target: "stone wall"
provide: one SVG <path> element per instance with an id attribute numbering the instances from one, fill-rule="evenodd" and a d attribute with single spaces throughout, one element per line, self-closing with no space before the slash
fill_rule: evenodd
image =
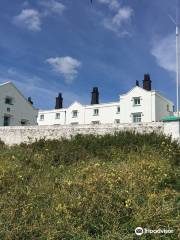
<path id="1" fill-rule="evenodd" d="M 24 142 L 29 143 L 43 138 L 46 139 L 54 139 L 69 138 L 77 134 L 97 134 L 102 135 L 107 134 L 113 134 L 120 131 L 133 131 L 141 133 L 149 133 L 154 131 L 158 133 L 164 133 L 164 124 L 161 122 L 156 122 L 154 123 L 131 124 L 118 124 L 89 125 L 85 125 L 69 126 L 65 125 L 49 126 L 24 126 L 4 127 L 0 127 L 0 139 L 9 145 L 19 144 Z"/>

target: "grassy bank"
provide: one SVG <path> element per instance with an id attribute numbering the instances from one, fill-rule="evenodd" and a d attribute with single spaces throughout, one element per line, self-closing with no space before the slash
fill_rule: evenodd
<path id="1" fill-rule="evenodd" d="M 1 143 L 0 144 L 0 239 L 17 240 L 40 239 L 90 240 L 137 239 L 133 230 L 138 226 L 154 229 L 173 229 L 175 233 L 166 235 L 152 234 L 143 235 L 140 239 L 178 239 L 178 212 L 179 184 L 178 180 L 180 153 L 180 147 L 170 139 L 163 136 L 158 136 L 154 133 L 142 135 L 130 133 L 120 133 L 114 136 L 107 135 L 102 137 L 88 136 L 77 136 L 71 140 L 47 141 L 42 140 L 31 145 L 21 144 L 20 146 L 8 147 Z"/>

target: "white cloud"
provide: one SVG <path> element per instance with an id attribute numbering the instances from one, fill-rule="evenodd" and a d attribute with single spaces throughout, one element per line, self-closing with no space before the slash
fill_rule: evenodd
<path id="1" fill-rule="evenodd" d="M 120 7 L 120 3 L 116 0 L 98 0 L 99 2 L 103 4 L 107 4 L 109 8 L 113 10 L 114 9 L 116 9 Z"/>
<path id="2" fill-rule="evenodd" d="M 105 27 L 110 30 L 120 35 L 128 34 L 128 30 L 127 32 L 125 25 L 130 22 L 133 12 L 132 8 L 128 7 L 122 7 L 121 9 L 120 7 L 118 11 L 113 17 L 105 18 L 103 22 Z"/>
<path id="3" fill-rule="evenodd" d="M 46 9 L 45 12 L 45 14 L 49 14 L 53 13 L 61 15 L 66 8 L 65 5 L 58 1 L 54 0 L 48 0 L 44 1 L 41 1 L 38 3 Z"/>
<path id="4" fill-rule="evenodd" d="M 48 15 L 55 14 L 61 15 L 65 9 L 66 8 L 65 5 L 60 2 L 56 0 L 43 0 L 37 3 L 41 5 L 41 9 L 39 11 L 35 9 L 31 9 L 29 6 L 29 2 L 28 1 L 24 2 L 24 9 L 20 12 L 21 13 L 13 18 L 13 23 L 14 23 L 18 26 L 23 27 L 29 30 L 34 31 L 40 31 L 41 29 L 42 22 L 43 18 L 47 17 Z"/>
<path id="5" fill-rule="evenodd" d="M 73 58 L 69 56 L 65 56 L 67 57 L 62 57 L 50 58 L 45 61 L 50 64 L 53 70 L 61 75 L 65 78 L 65 82 L 68 83 L 72 83 L 72 81 L 76 78 L 78 74 L 78 70 L 81 66 L 81 62 L 76 59 Z"/>
<path id="6" fill-rule="evenodd" d="M 171 34 L 163 38 L 157 39 L 153 42 L 153 46 L 151 50 L 151 54 L 155 57 L 157 64 L 164 69 L 170 72 L 175 72 L 176 70 L 176 60 L 175 45 L 176 47 L 175 39 L 175 35 L 173 34 Z"/>
<path id="7" fill-rule="evenodd" d="M 13 18 L 13 22 L 17 25 L 21 27 L 27 28 L 28 30 L 35 31 L 40 31 L 41 29 L 41 18 L 40 14 L 37 10 L 31 9 L 23 9 L 19 15 L 18 15 Z"/>
<path id="8" fill-rule="evenodd" d="M 133 15 L 133 9 L 129 6 L 121 6 L 118 0 L 98 0 L 99 2 L 100 3 L 108 6 L 109 10 L 109 16 L 104 16 L 103 23 L 104 27 L 109 30 L 113 31 L 115 33 L 119 36 L 129 35 L 128 26 L 128 25 L 130 22 Z"/>

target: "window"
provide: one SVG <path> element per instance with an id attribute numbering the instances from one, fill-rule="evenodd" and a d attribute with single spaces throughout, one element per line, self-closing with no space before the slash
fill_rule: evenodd
<path id="1" fill-rule="evenodd" d="M 93 114 L 94 116 L 98 116 L 99 114 L 99 109 L 94 109 Z"/>
<path id="2" fill-rule="evenodd" d="M 120 112 L 120 106 L 118 106 L 117 109 L 117 114 L 121 113 Z"/>
<path id="3" fill-rule="evenodd" d="M 120 119 L 115 119 L 115 124 L 119 124 L 120 123 Z"/>
<path id="4" fill-rule="evenodd" d="M 55 119 L 56 117 L 56 119 L 60 119 L 60 113 L 56 113 Z"/>
<path id="5" fill-rule="evenodd" d="M 71 125 L 74 125 L 72 126 L 77 125 L 78 125 L 78 122 L 72 122 Z"/>
<path id="6" fill-rule="evenodd" d="M 4 126 L 10 126 L 10 117 L 8 116 L 4 116 Z"/>
<path id="7" fill-rule="evenodd" d="M 41 114 L 40 117 L 40 121 L 44 121 L 44 114 Z"/>
<path id="8" fill-rule="evenodd" d="M 141 104 L 140 97 L 135 97 L 134 99 L 133 97 L 133 102 L 134 106 L 140 105 Z"/>
<path id="9" fill-rule="evenodd" d="M 5 100 L 5 104 L 13 105 L 12 100 L 12 98 L 10 97 L 6 97 Z"/>
<path id="10" fill-rule="evenodd" d="M 22 127 L 23 126 L 27 125 L 28 121 L 29 120 L 22 119 L 21 122 Z"/>
<path id="11" fill-rule="evenodd" d="M 10 112 L 10 108 L 7 108 L 7 112 Z"/>
<path id="12" fill-rule="evenodd" d="M 95 125 L 96 124 L 100 124 L 100 122 L 98 121 L 92 121 L 91 123 Z"/>
<path id="13" fill-rule="evenodd" d="M 170 111 L 169 106 L 169 104 L 167 104 L 167 111 L 169 112 Z"/>
<path id="14" fill-rule="evenodd" d="M 131 114 L 133 115 L 133 123 L 136 123 L 141 122 L 141 113 L 135 113 Z"/>
<path id="15" fill-rule="evenodd" d="M 77 117 L 78 113 L 78 111 L 77 110 L 73 110 L 72 113 L 72 117 L 75 118 Z"/>

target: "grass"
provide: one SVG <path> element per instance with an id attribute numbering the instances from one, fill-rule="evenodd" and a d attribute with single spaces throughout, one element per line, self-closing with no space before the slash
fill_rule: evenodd
<path id="1" fill-rule="evenodd" d="M 23 144 L 17 146 L 9 147 L 0 142 L 0 239 L 16 240 L 30 240 L 34 239 L 43 240 L 72 240 L 124 240 L 137 239 L 133 230 L 138 226 L 145 227 L 151 229 L 174 229 L 174 234 L 143 234 L 140 239 L 179 239 L 178 229 L 179 225 L 179 170 L 180 148 L 176 142 L 172 142 L 171 139 L 154 133 L 141 135 L 127 132 L 115 134 L 116 135 L 94 136 L 90 135 L 84 136 L 78 135 L 70 140 L 40 141 L 29 145 Z"/>

